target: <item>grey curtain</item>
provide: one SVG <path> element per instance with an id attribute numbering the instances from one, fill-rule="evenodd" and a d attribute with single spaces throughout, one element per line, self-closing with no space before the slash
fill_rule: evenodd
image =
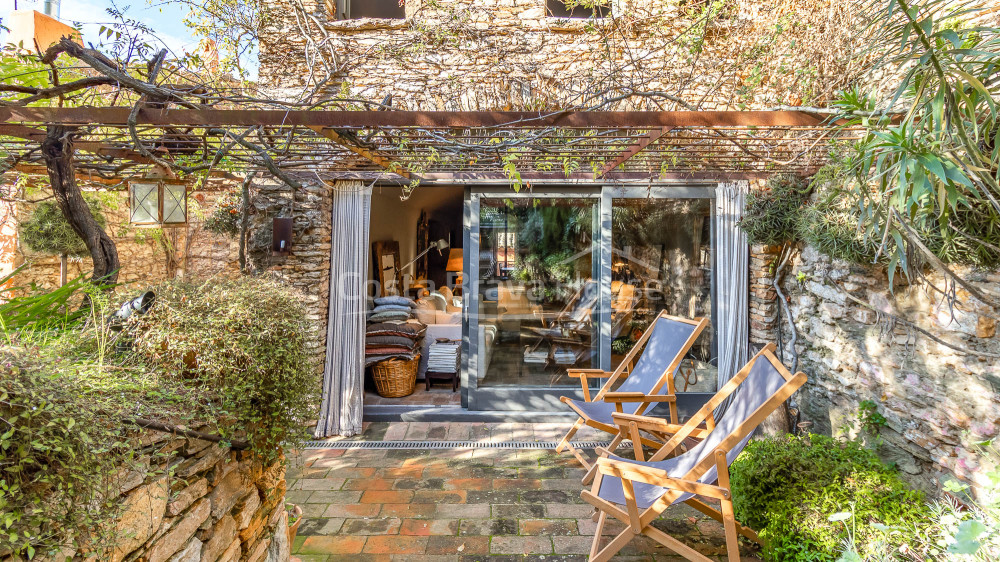
<path id="1" fill-rule="evenodd" d="M 316 437 L 351 436 L 361 432 L 362 416 L 366 300 L 365 289 L 368 272 L 368 255 L 371 190 L 358 181 L 336 182 L 332 195 L 332 217 L 330 275 L 330 291 L 322 402 L 318 423 L 315 432 Z"/>
<path id="2" fill-rule="evenodd" d="M 720 183 L 716 190 L 716 212 L 713 223 L 713 244 L 716 250 L 714 273 L 716 293 L 718 348 L 718 388 L 722 387 L 749 359 L 749 310 L 748 301 L 749 279 L 749 248 L 746 234 L 736 225 L 743 214 L 748 183 L 744 181 L 730 183 Z"/>

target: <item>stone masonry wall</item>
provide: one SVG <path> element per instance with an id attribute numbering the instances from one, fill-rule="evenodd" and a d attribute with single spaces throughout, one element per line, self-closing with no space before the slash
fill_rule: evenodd
<path id="1" fill-rule="evenodd" d="M 326 334 L 326 322 L 328 314 L 331 235 L 331 189 L 301 177 L 304 186 L 304 190 L 297 190 L 292 201 L 292 190 L 284 184 L 274 180 L 262 180 L 255 183 L 255 213 L 252 227 L 260 239 L 270 242 L 271 222 L 274 216 L 290 216 L 295 217 L 291 249 L 287 256 L 272 256 L 269 251 L 257 252 L 254 256 L 257 268 L 270 270 L 285 279 L 304 295 L 308 318 L 315 328 L 315 336 L 308 341 L 309 350 L 318 360 L 320 367 L 325 354 Z"/>
<path id="2" fill-rule="evenodd" d="M 235 451 L 208 441 L 154 431 L 144 431 L 140 437 L 144 455 L 136 456 L 144 463 L 156 462 L 148 472 L 125 467 L 112 480 L 120 495 L 116 503 L 123 511 L 107 525 L 115 545 L 99 559 L 114 562 L 284 562 L 289 559 L 288 518 L 285 503 L 285 471 L 284 458 L 267 467 L 251 459 L 249 453 Z M 92 554 L 69 549 L 44 562 L 64 562 L 95 559 Z M 2 562 L 16 562 L 8 558 Z"/>
<path id="3" fill-rule="evenodd" d="M 665 92 L 658 102 L 642 96 L 609 105 L 608 109 L 673 109 L 670 96 L 703 109 L 736 109 L 822 103 L 851 78 L 849 8 L 836 0 L 766 3 L 740 0 L 706 18 L 703 10 L 712 3 L 668 0 L 612 0 L 613 18 L 591 20 L 548 17 L 544 0 L 405 0 L 406 20 L 364 19 L 336 21 L 325 0 L 274 0 L 261 34 L 260 84 L 269 94 L 294 99 L 318 85 L 319 98 L 341 96 L 381 103 L 390 95 L 393 108 L 415 110 L 478 110 L 555 108 L 578 104 L 593 106 L 628 91 Z"/>
<path id="4" fill-rule="evenodd" d="M 189 222 L 181 227 L 161 229 L 172 250 L 170 254 L 151 229 L 129 226 L 129 206 L 127 192 L 101 192 L 102 211 L 107 221 L 107 231 L 116 243 L 121 264 L 119 283 L 136 285 L 183 276 L 203 278 L 218 274 L 232 274 L 238 271 L 236 242 L 230 238 L 212 233 L 203 228 L 203 221 L 212 211 L 220 192 L 216 191 L 193 192 L 189 199 Z M 10 217 L 12 227 L 0 232 L 0 246 L 10 245 L 12 254 L 7 269 L 26 265 L 14 281 L 15 286 L 27 286 L 33 283 L 47 290 L 58 286 L 60 275 L 60 262 L 59 257 L 35 253 L 19 242 L 13 223 L 29 216 L 35 204 L 22 202 L 17 205 L 15 214 Z M 93 269 L 90 257 L 68 258 L 67 279 L 72 279 Z M 32 200 L 43 200 L 50 194 L 44 191 L 31 196 Z"/>
<path id="5" fill-rule="evenodd" d="M 985 473 L 973 444 L 1000 435 L 1000 359 L 958 352 L 881 315 L 886 312 L 904 318 L 957 347 L 995 354 L 1000 353 L 996 313 L 981 305 L 970 304 L 969 295 L 958 289 L 959 305 L 952 313 L 942 295 L 923 284 L 909 286 L 899 283 L 892 294 L 884 271 L 836 261 L 807 246 L 792 264 L 783 284 L 798 332 L 799 369 L 807 373 L 809 382 L 797 396 L 803 419 L 813 422 L 811 430 L 831 434 L 856 431 L 859 403 L 872 400 L 888 423 L 879 430 L 881 457 L 896 464 L 912 482 L 932 492 L 938 489 L 941 481 L 954 475 L 980 485 Z M 963 275 L 994 300 L 1000 298 L 1000 272 L 963 271 Z M 753 325 L 754 338 L 762 342 L 774 337 L 773 324 Z M 876 310 L 849 301 L 845 291 Z M 928 280 L 939 287 L 945 286 L 942 279 L 933 275 Z M 791 333 L 783 332 L 786 343 Z"/>

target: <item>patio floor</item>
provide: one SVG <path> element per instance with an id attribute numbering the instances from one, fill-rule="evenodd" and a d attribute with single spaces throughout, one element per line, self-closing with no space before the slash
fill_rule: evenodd
<path id="1" fill-rule="evenodd" d="M 514 560 L 586 560 L 596 525 L 591 519 L 592 509 L 580 499 L 582 470 L 569 454 L 557 455 L 552 450 L 475 448 L 418 450 L 314 449 L 303 451 L 293 458 L 288 475 L 288 501 L 301 506 L 305 515 L 293 545 L 293 556 L 304 562 L 343 560 L 499 561 Z M 375 423 L 366 423 L 363 440 L 389 440 L 558 441 L 570 424 L 476 423 Z M 709 556 L 725 553 L 722 525 L 683 505 L 670 508 L 656 525 Z M 683 560 L 642 535 L 634 539 L 615 560 Z M 607 436 L 587 429 L 578 433 L 578 441 L 607 441 Z M 623 527 L 609 524 L 605 532 L 618 534 Z M 747 548 L 744 560 L 757 560 Z"/>

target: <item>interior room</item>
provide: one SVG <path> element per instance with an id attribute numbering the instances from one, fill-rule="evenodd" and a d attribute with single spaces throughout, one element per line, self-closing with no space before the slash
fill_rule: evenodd
<path id="1" fill-rule="evenodd" d="M 438 379 L 438 375 L 452 375 L 450 367 L 438 367 L 430 362 L 431 345 L 438 343 L 460 342 L 462 335 L 461 308 L 463 205 L 464 188 L 460 187 L 422 187 L 406 195 L 401 187 L 386 186 L 373 188 L 369 238 L 372 249 L 372 266 L 369 271 L 369 296 L 373 298 L 389 295 L 397 295 L 413 299 L 418 306 L 411 311 L 409 321 L 427 326 L 415 341 L 414 352 L 420 355 L 415 388 L 412 394 L 396 397 L 379 395 L 373 383 L 372 373 L 376 363 L 370 363 L 366 369 L 366 405 L 454 405 L 460 403 L 460 394 L 457 390 L 458 369 L 454 373 L 455 377 Z M 429 370 L 433 374 L 429 391 L 427 381 Z"/>

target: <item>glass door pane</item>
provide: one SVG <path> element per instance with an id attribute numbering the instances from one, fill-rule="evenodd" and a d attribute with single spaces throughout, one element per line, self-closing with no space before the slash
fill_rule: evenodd
<path id="1" fill-rule="evenodd" d="M 600 295 L 596 281 L 599 243 L 598 198 L 536 197 L 497 198 L 483 197 L 479 206 L 478 297 L 474 311 L 478 320 L 478 368 L 474 370 L 477 387 L 525 386 L 536 387 L 578 386 L 579 382 L 566 376 L 567 367 L 594 368 L 599 366 L 599 329 L 597 321 Z"/>
<path id="2" fill-rule="evenodd" d="M 612 327 L 612 368 L 616 368 L 643 332 L 660 312 L 687 318 L 712 316 L 711 271 L 711 199 L 615 199 L 612 203 L 612 282 L 611 289 Z M 688 361 L 676 381 L 679 391 L 714 391 L 716 382 L 713 352 L 714 328 L 710 326 L 693 346 Z"/>

